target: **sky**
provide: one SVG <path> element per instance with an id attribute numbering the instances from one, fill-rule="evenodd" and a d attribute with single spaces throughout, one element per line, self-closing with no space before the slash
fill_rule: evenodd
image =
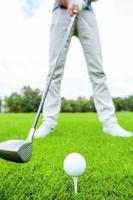
<path id="1" fill-rule="evenodd" d="M 45 87 L 45 82 L 49 66 L 49 31 L 50 27 L 53 3 L 55 1 L 37 0 L 5 0 L 0 2 L 0 25 L 1 29 L 0 34 L 0 97 L 4 97 L 5 95 L 9 95 L 14 91 L 20 92 L 21 88 L 26 85 L 29 85 L 34 88 L 40 88 L 42 91 Z M 104 0 L 92 4 L 97 18 L 99 28 L 102 47 L 104 70 L 107 77 L 107 82 L 110 92 L 113 97 L 120 96 L 125 96 L 133 94 L 133 54 L 132 56 L 133 48 L 133 0 Z M 79 96 L 83 96 L 87 98 L 92 95 L 91 85 L 87 71 L 87 67 L 80 44 L 77 38 L 73 37 L 67 58 L 63 80 L 62 79 L 61 95 L 67 98 L 75 99 Z M 28 6 L 27 2 L 32 3 L 32 9 Z"/>

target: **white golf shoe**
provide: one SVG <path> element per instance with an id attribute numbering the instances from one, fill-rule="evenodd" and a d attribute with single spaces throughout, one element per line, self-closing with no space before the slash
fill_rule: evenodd
<path id="1" fill-rule="evenodd" d="M 54 126 L 53 128 L 50 123 L 46 122 L 45 122 L 41 124 L 39 128 L 35 131 L 34 135 L 34 139 L 35 137 L 36 139 L 45 137 L 51 132 L 54 130 Z"/>
<path id="2" fill-rule="evenodd" d="M 112 123 L 112 124 L 104 126 L 103 127 L 103 132 L 107 134 L 109 134 L 115 137 L 132 137 L 133 135 L 132 133 L 124 129 L 117 123 Z"/>

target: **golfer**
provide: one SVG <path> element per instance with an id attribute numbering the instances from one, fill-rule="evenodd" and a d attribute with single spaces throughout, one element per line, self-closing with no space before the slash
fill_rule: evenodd
<path id="1" fill-rule="evenodd" d="M 63 75 L 66 58 L 69 48 L 72 36 L 78 37 L 82 47 L 86 61 L 87 65 L 88 73 L 91 81 L 94 101 L 96 110 L 97 110 L 98 117 L 103 126 L 103 132 L 107 134 L 111 134 L 112 136 L 127 137 L 131 137 L 132 133 L 125 130 L 120 126 L 115 115 L 115 108 L 106 83 L 106 77 L 103 68 L 101 48 L 98 29 L 96 19 L 91 3 L 97 0 L 88 1 L 84 9 L 82 10 L 84 4 L 84 0 L 56 0 L 54 5 L 51 28 L 50 33 L 50 67 L 47 79 L 49 79 L 50 72 L 53 66 L 58 53 L 60 47 L 70 22 L 71 17 L 75 14 L 77 15 L 76 20 L 74 24 L 72 32 L 68 40 L 61 58 L 56 67 L 56 69 L 50 88 L 45 104 L 43 108 L 43 116 L 45 120 L 41 125 L 36 131 L 34 137 L 37 138 L 44 137 L 50 133 L 56 126 L 61 106 L 61 99 L 60 94 L 61 80 Z"/>

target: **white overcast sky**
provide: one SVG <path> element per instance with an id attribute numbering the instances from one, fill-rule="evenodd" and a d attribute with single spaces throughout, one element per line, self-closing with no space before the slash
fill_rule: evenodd
<path id="1" fill-rule="evenodd" d="M 40 4 L 34 15 L 30 16 L 26 14 L 26 0 L 0 0 L 0 96 L 8 95 L 13 91 L 19 92 L 24 85 L 29 85 L 34 88 L 39 88 L 43 90 L 49 65 L 48 61 L 49 43 L 49 30 L 51 19 L 51 12 L 54 0 L 37 0 Z M 93 3 L 94 10 L 96 14 L 100 32 L 104 63 L 104 69 L 106 73 L 108 86 L 113 97 L 116 96 L 124 96 L 133 94 L 133 0 L 100 0 L 96 3 Z M 90 97 L 92 93 L 86 65 L 78 39 L 73 38 L 67 59 L 67 62 L 65 67 L 65 71 L 62 83 L 62 90 L 61 95 L 67 98 L 76 98 L 80 96 Z"/>

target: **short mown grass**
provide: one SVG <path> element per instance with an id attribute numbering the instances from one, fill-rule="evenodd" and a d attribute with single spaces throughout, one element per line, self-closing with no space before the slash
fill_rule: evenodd
<path id="1" fill-rule="evenodd" d="M 0 200 L 119 200 L 133 200 L 133 138 L 117 138 L 103 134 L 101 125 L 99 122 L 95 113 L 76 113 L 74 114 L 60 114 L 58 126 L 52 134 L 43 139 L 34 140 L 33 145 L 33 151 L 32 160 L 26 164 L 19 164 L 13 163 L 0 159 Z M 25 139 L 32 124 L 35 114 L 10 114 L 0 114 L 0 142 L 9 139 Z M 87 169 L 85 174 L 79 178 L 79 192 L 76 196 L 73 191 L 73 186 L 72 179 L 66 175 L 63 169 L 63 161 L 66 155 L 72 152 L 79 152 L 85 157 L 87 164 Z M 128 130 L 133 131 L 133 113 L 117 113 L 117 116 L 121 125 Z M 40 119 L 39 124 L 42 123 Z"/>

